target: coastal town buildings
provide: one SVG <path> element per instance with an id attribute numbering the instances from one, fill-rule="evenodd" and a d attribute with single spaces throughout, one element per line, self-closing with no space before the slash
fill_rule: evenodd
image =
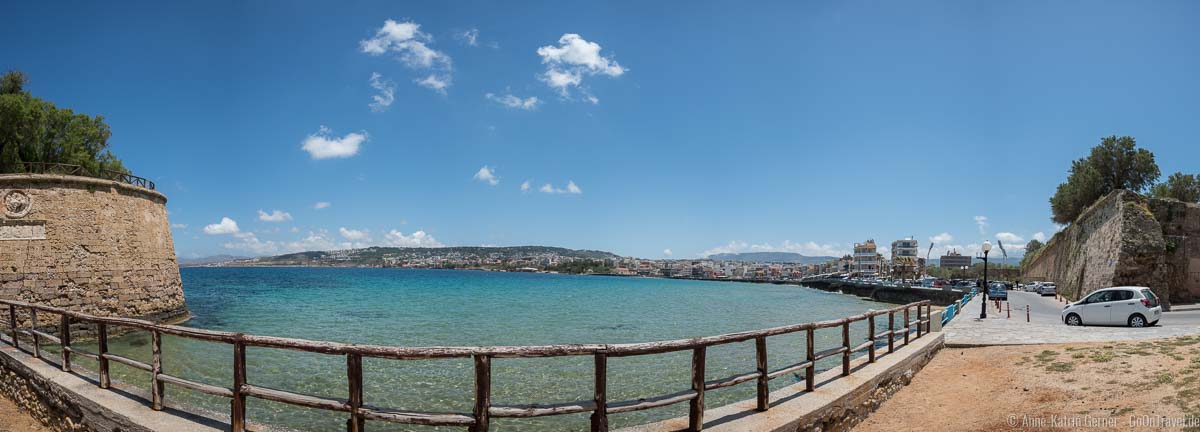
<path id="1" fill-rule="evenodd" d="M 899 240 L 893 241 L 891 245 L 891 259 L 890 266 L 892 276 L 900 278 L 915 278 L 919 275 L 918 260 L 919 249 L 918 242 L 915 238 L 910 236 Z"/>
<path id="2" fill-rule="evenodd" d="M 879 274 L 880 270 L 880 257 L 877 251 L 877 246 L 873 239 L 860 243 L 854 244 L 853 264 L 851 270 L 852 273 L 856 273 L 865 276 L 874 276 Z"/>

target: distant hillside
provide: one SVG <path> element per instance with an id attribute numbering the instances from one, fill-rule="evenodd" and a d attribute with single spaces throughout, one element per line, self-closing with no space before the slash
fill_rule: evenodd
<path id="1" fill-rule="evenodd" d="M 836 258 L 831 256 L 809 256 L 788 252 L 750 252 L 748 253 L 724 253 L 711 255 L 706 258 L 721 261 L 762 262 L 786 263 L 809 264 L 813 264 L 826 262 Z"/>
<path id="2" fill-rule="evenodd" d="M 229 255 L 213 255 L 213 256 L 194 258 L 179 258 L 178 261 L 179 266 L 183 267 L 192 266 L 197 266 L 220 263 L 245 259 L 248 257 Z"/>
<path id="3" fill-rule="evenodd" d="M 406 265 L 426 265 L 436 261 L 448 261 L 481 264 L 497 264 L 504 261 L 562 258 L 598 260 L 621 258 L 611 252 L 588 250 L 576 250 L 556 247 L 534 246 L 517 246 L 515 247 L 457 247 L 423 248 L 373 247 L 359 249 L 324 251 L 312 251 L 239 260 L 229 264 L 234 265 L 273 266 L 367 266 L 376 267 Z"/>

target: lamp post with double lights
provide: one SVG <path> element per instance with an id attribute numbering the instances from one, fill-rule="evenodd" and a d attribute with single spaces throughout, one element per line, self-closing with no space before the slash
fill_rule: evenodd
<path id="1" fill-rule="evenodd" d="M 991 243 L 985 240 L 982 246 L 984 266 L 983 273 L 982 296 L 982 303 L 980 319 L 987 319 L 987 302 L 988 282 L 987 278 L 988 262 L 988 254 L 991 249 Z"/>

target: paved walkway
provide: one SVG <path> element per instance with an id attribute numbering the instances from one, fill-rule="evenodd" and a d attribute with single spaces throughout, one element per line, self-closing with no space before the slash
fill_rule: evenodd
<path id="1" fill-rule="evenodd" d="M 993 303 L 989 304 L 987 320 L 980 320 L 981 297 L 977 296 L 944 329 L 946 345 L 952 347 L 1033 344 L 1092 342 L 1151 339 L 1200 334 L 1200 326 L 1191 322 L 1191 316 L 1194 312 L 1173 312 L 1164 314 L 1163 325 L 1146 328 L 1108 327 L 1093 326 L 1073 327 L 1061 323 L 1055 311 L 1060 311 L 1065 303 L 1056 302 L 1053 297 L 1041 297 L 1030 293 L 1010 292 L 1013 309 L 1011 318 L 1007 318 L 1007 313 L 996 309 Z M 1030 304 L 1032 312 L 1030 322 L 1026 322 L 1024 304 Z"/>

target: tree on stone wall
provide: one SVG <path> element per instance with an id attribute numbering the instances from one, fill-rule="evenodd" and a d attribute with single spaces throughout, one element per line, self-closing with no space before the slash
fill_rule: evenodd
<path id="1" fill-rule="evenodd" d="M 105 171 L 127 173 L 121 162 L 108 150 L 109 128 L 101 116 L 93 117 L 64 108 L 59 108 L 49 101 L 34 97 L 24 88 L 27 81 L 26 75 L 18 71 L 9 71 L 0 78 L 0 173 L 24 172 L 25 168 L 22 163 L 35 162 L 80 165 L 90 174 L 97 175 Z"/>
<path id="2" fill-rule="evenodd" d="M 1023 269 L 1025 268 L 1028 262 L 1044 245 L 1042 242 L 1036 239 L 1033 239 L 1028 242 L 1025 248 L 1025 253 L 1020 263 L 1020 267 Z"/>
<path id="3" fill-rule="evenodd" d="M 1190 175 L 1180 172 L 1176 172 L 1168 177 L 1167 181 L 1154 186 L 1151 190 L 1151 196 L 1158 198 L 1170 198 L 1185 202 L 1194 203 L 1200 202 L 1200 175 Z"/>
<path id="4" fill-rule="evenodd" d="M 1112 136 L 1103 138 L 1100 144 L 1092 148 L 1088 156 L 1072 162 L 1067 181 L 1059 185 L 1055 193 L 1050 199 L 1053 222 L 1061 224 L 1070 223 L 1099 198 L 1117 189 L 1125 189 L 1137 192 L 1143 192 L 1159 178 L 1161 173 L 1154 159 L 1153 153 L 1145 149 L 1137 148 L 1134 138 L 1127 136 L 1120 137 Z"/>

